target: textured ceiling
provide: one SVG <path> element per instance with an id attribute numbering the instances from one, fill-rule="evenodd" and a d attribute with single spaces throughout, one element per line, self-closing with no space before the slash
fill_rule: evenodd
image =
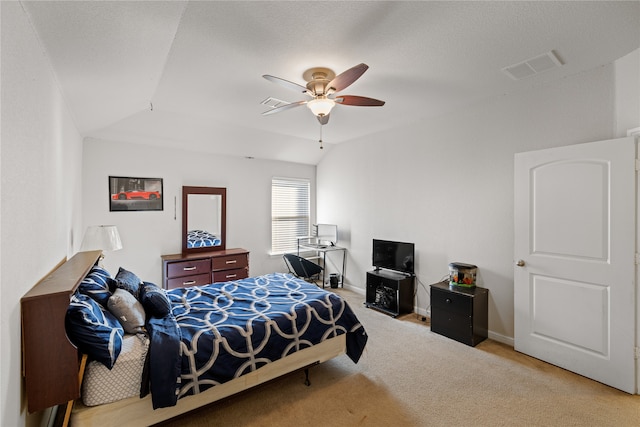
<path id="1" fill-rule="evenodd" d="M 317 164 L 326 150 L 318 150 L 320 126 L 309 110 L 303 106 L 266 117 L 260 114 L 268 108 L 260 103 L 269 96 L 291 102 L 306 98 L 260 77 L 266 73 L 304 85 L 303 72 L 312 67 L 328 67 L 339 73 L 363 61 L 371 68 L 342 94 L 359 95 L 385 100 L 385 107 L 335 106 L 329 123 L 322 128 L 325 147 L 443 114 L 548 81 L 555 80 L 606 64 L 640 47 L 640 2 L 399 2 L 206 1 L 186 2 L 22 1 L 41 40 L 82 136 L 144 143 L 225 154 Z M 500 69 L 553 50 L 563 66 L 516 82 Z"/>

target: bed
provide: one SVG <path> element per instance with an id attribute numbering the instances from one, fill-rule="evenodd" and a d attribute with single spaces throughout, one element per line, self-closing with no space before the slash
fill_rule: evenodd
<path id="1" fill-rule="evenodd" d="M 182 288 L 163 292 L 170 304 L 170 312 L 164 317 L 147 314 L 144 331 L 138 334 L 126 332 L 121 337 L 120 348 L 136 347 L 149 356 L 143 368 L 141 396 L 134 396 L 95 406 L 86 405 L 79 398 L 68 414 L 73 426 L 105 426 L 152 425 L 211 403 L 283 375 L 318 364 L 345 353 L 357 364 L 367 340 L 366 332 L 344 300 L 338 296 L 287 274 L 276 273 L 257 277 L 191 288 Z M 53 300 L 44 288 L 55 289 L 55 295 L 66 294 L 68 311 L 75 305 L 88 305 L 86 291 L 80 299 L 78 291 L 94 272 L 98 253 L 80 253 L 61 266 L 23 298 L 23 337 L 25 362 L 49 342 L 39 342 L 40 349 L 29 335 L 42 334 L 47 325 L 39 323 L 35 328 L 34 322 L 42 321 L 42 315 L 37 319 L 28 303 L 36 294 L 48 300 Z M 33 395 L 38 399 L 32 367 L 25 363 L 26 386 L 30 412 Z M 100 359 L 113 357 L 111 345 L 101 354 L 90 356 L 89 365 L 105 365 Z M 58 336 L 57 348 L 69 346 L 69 341 Z M 77 350 L 67 365 L 75 365 L 78 372 Z M 121 361 L 116 358 L 110 369 L 102 369 L 104 373 L 116 369 Z M 77 341 L 76 332 L 65 329 L 72 341 Z M 71 399 L 60 396 L 52 398 L 59 404 Z M 140 361 L 128 362 L 140 372 Z M 101 296 L 90 295 L 91 305 Z M 59 303 L 49 311 L 60 311 Z M 90 375 L 84 379 L 85 384 L 93 380 Z M 70 315 L 65 312 L 64 321 L 68 323 Z M 73 399 L 80 397 L 79 382 L 78 389 Z M 148 347 L 140 337 L 148 337 Z M 149 306 L 144 304 L 145 312 L 149 313 Z M 86 350 L 84 342 L 77 346 Z"/>

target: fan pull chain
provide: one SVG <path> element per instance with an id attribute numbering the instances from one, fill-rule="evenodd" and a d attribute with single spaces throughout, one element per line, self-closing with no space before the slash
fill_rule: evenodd
<path id="1" fill-rule="evenodd" d="M 319 138 L 320 149 L 323 149 L 322 132 L 322 127 L 323 127 L 321 123 L 320 126 L 320 140 Z"/>

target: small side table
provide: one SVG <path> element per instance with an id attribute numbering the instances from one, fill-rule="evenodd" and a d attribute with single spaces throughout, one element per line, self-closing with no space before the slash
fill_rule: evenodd
<path id="1" fill-rule="evenodd" d="M 488 289 L 479 287 L 469 288 L 451 286 L 445 281 L 430 285 L 431 291 L 431 331 L 473 347 L 488 337 Z"/>

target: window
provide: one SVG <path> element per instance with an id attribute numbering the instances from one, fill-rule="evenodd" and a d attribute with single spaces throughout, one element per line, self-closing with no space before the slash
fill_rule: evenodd
<path id="1" fill-rule="evenodd" d="M 272 253 L 279 253 L 292 252 L 297 250 L 297 238 L 310 235 L 310 185 L 309 180 L 284 178 L 272 178 Z"/>

